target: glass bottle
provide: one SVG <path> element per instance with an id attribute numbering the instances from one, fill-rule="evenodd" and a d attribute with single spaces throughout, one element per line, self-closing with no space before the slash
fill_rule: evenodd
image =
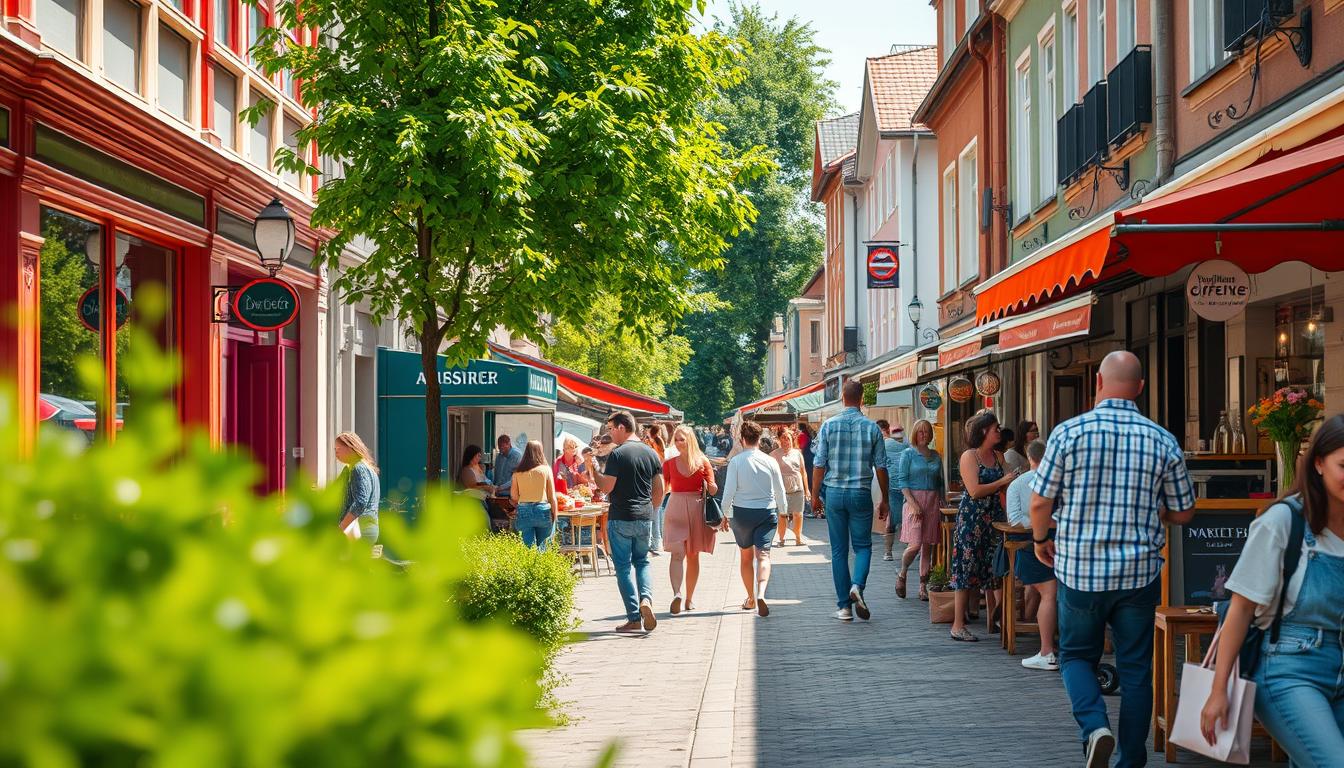
<path id="1" fill-rule="evenodd" d="M 1232 447 L 1231 452 L 1235 454 L 1244 454 L 1247 452 L 1246 437 L 1240 415 L 1233 415 L 1232 426 Z"/>
<path id="2" fill-rule="evenodd" d="M 1231 452 L 1231 431 L 1226 410 L 1220 411 L 1220 416 L 1214 432 L 1212 449 L 1215 454 L 1227 454 Z"/>

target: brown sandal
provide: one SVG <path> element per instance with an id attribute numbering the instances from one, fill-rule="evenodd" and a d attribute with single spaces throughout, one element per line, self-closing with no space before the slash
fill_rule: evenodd
<path id="1" fill-rule="evenodd" d="M 900 575 L 897 579 L 895 588 L 895 592 L 898 597 L 904 599 L 907 595 L 907 577 L 904 575 Z"/>
<path id="2" fill-rule="evenodd" d="M 745 599 L 741 606 L 741 610 L 748 611 L 756 609 L 756 602 L 755 598 L 749 597 Z"/>
<path id="3" fill-rule="evenodd" d="M 927 584 L 925 581 L 921 580 L 918 593 L 918 599 L 927 602 L 929 599 L 927 588 Z"/>

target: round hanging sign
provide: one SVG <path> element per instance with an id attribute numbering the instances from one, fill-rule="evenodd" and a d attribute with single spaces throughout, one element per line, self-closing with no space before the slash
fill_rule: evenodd
<path id="1" fill-rule="evenodd" d="M 1242 313 L 1249 300 L 1251 290 L 1248 276 L 1242 268 L 1226 260 L 1211 260 L 1198 263 L 1187 278 L 1186 292 L 1188 304 L 1198 316 L 1209 321 L 1222 322 L 1229 320 Z"/>
<path id="2" fill-rule="evenodd" d="M 81 296 L 77 303 L 79 320 L 88 330 L 97 333 L 100 327 L 101 311 L 98 286 L 94 286 L 86 290 Z M 129 299 L 118 287 L 115 291 L 115 308 L 116 326 L 118 330 L 125 325 L 129 317 Z"/>
<path id="3" fill-rule="evenodd" d="M 285 327 L 296 319 L 300 306 L 299 296 L 294 288 L 286 282 L 277 278 L 268 277 L 254 280 L 246 284 L 234 294 L 231 308 L 233 318 L 248 328 L 258 331 L 272 331 Z"/>
<path id="4" fill-rule="evenodd" d="M 989 398 L 998 394 L 1001 388 L 1001 380 L 999 376 L 992 371 L 984 371 L 977 375 L 975 382 L 975 386 L 976 390 L 981 396 Z"/>
<path id="5" fill-rule="evenodd" d="M 964 376 L 958 376 L 949 382 L 948 387 L 948 395 L 954 402 L 963 403 L 969 401 L 974 393 L 974 388 L 970 379 Z"/>
<path id="6" fill-rule="evenodd" d="M 919 400 L 922 406 L 928 410 L 935 411 L 941 407 L 942 403 L 942 397 L 937 387 L 932 384 L 928 384 L 919 391 Z"/>

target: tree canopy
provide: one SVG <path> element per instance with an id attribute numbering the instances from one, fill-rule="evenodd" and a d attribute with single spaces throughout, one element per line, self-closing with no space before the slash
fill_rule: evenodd
<path id="1" fill-rule="evenodd" d="M 680 331 L 690 339 L 694 354 L 670 394 L 689 419 L 707 424 L 718 420 L 730 407 L 756 398 L 761 392 L 765 357 L 773 318 L 784 311 L 823 259 L 824 232 L 806 192 L 811 174 L 815 124 L 832 107 L 835 84 L 823 76 L 827 53 L 815 43 L 815 31 L 808 24 L 767 14 L 757 5 L 730 5 L 730 18 L 716 23 L 716 31 L 740 41 L 747 51 L 742 66 L 746 75 L 706 106 L 710 117 L 725 126 L 724 139 L 738 147 L 765 145 L 778 166 L 750 183 L 747 193 L 760 213 L 752 229 L 734 236 L 725 254 L 723 270 L 697 272 L 697 289 L 713 293 L 724 303 L 719 309 L 688 314 Z"/>
<path id="2" fill-rule="evenodd" d="M 620 295 L 619 317 L 635 336 L 648 337 L 658 319 L 675 317 L 689 308 L 693 273 L 718 267 L 728 239 L 748 227 L 757 213 L 742 186 L 772 166 L 764 150 L 723 141 L 723 130 L 702 108 L 739 79 L 737 42 L 720 32 L 692 33 L 690 11 L 704 0 L 503 0 L 467 3 L 439 0 L 280 0 L 276 9 L 280 27 L 311 26 L 321 30 L 322 45 L 301 47 L 278 29 L 267 29 L 252 49 L 267 73 L 288 70 L 301 84 L 302 102 L 318 110 L 318 118 L 296 134 L 300 147 L 313 143 L 344 167 L 340 178 L 324 179 L 312 223 L 339 233 L 323 248 L 322 263 L 335 269 L 342 247 L 355 236 L 369 236 L 377 246 L 368 261 L 342 272 L 334 286 L 353 300 L 367 299 L 378 317 L 397 317 L 416 327 L 427 382 L 428 478 L 435 482 L 442 463 L 437 351 L 457 365 L 485 353 L 487 336 L 498 326 L 536 338 L 542 312 L 558 320 L 582 318 L 595 291 Z M 276 155 L 280 167 L 313 172 L 295 152 L 282 148 Z"/>

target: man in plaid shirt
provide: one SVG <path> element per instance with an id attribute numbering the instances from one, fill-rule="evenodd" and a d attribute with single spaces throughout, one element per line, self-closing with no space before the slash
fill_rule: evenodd
<path id="1" fill-rule="evenodd" d="M 1171 434 L 1141 414 L 1133 401 L 1143 391 L 1142 367 L 1132 352 L 1113 352 L 1103 360 L 1096 378 L 1096 404 L 1092 411 L 1064 422 L 1051 434 L 1034 482 L 1030 513 L 1037 558 L 1055 569 L 1058 580 L 1060 669 L 1085 745 L 1088 768 L 1105 768 L 1116 745 L 1095 671 L 1103 651 L 1105 627 L 1110 625 L 1122 693 L 1119 726 L 1119 768 L 1145 766 L 1152 697 L 1152 657 L 1155 607 L 1159 604 L 1164 524 L 1184 524 L 1192 520 L 1195 497 L 1179 443 Z M 1048 537 L 1053 512 L 1058 531 L 1053 542 Z"/>
<path id="2" fill-rule="evenodd" d="M 814 464 L 811 502 L 814 510 L 825 510 L 831 549 L 833 577 L 838 607 L 834 617 L 843 621 L 852 621 L 855 614 L 865 621 L 871 617 L 863 595 L 871 563 L 873 509 L 870 489 L 875 472 L 880 485 L 881 499 L 877 512 L 879 520 L 886 521 L 889 513 L 889 484 L 883 435 L 875 422 L 863 416 L 861 409 L 863 386 L 857 379 L 844 383 L 842 395 L 846 409 L 823 423 L 814 443 Z M 854 549 L 854 571 L 851 579 L 848 549 Z M 825 485 L 824 504 L 820 492 Z"/>

